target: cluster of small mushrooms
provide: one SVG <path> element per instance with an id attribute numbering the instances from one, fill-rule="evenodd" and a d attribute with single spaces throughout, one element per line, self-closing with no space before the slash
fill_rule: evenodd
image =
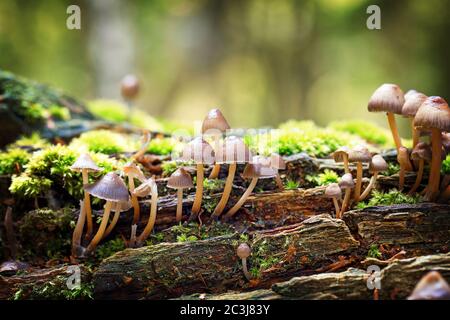
<path id="1" fill-rule="evenodd" d="M 77 258 L 85 257 L 93 252 L 101 240 L 108 236 L 118 222 L 121 213 L 133 209 L 133 222 L 131 227 L 130 238 L 127 242 L 128 247 L 137 247 L 142 246 L 151 233 L 155 224 L 157 212 L 158 194 L 157 184 L 153 177 L 147 178 L 136 163 L 145 153 L 151 138 L 150 132 L 146 132 L 143 138 L 142 147 L 133 155 L 132 160 L 123 166 L 120 174 L 109 172 L 96 182 L 89 184 L 89 173 L 102 171 L 88 154 L 82 154 L 70 168 L 74 171 L 82 173 L 84 192 L 84 198 L 80 205 L 80 214 L 73 234 L 72 257 Z M 204 165 L 214 165 L 209 178 L 217 178 L 222 165 L 228 165 L 228 172 L 222 196 L 214 210 L 212 218 L 217 221 L 222 215 L 224 222 L 234 216 L 242 206 L 255 187 L 259 179 L 274 178 L 279 188 L 284 188 L 277 170 L 285 168 L 285 164 L 281 156 L 277 154 L 272 154 L 268 157 L 252 154 L 242 139 L 236 136 L 230 136 L 224 137 L 224 133 L 231 128 L 219 109 L 212 109 L 203 121 L 202 136 L 195 138 L 184 146 L 180 160 L 196 164 L 196 189 L 195 196 L 188 221 L 196 220 L 201 212 L 203 195 Z M 194 187 L 192 177 L 184 167 L 180 167 L 168 178 L 167 187 L 177 190 L 176 222 L 181 222 L 183 215 L 183 190 Z M 238 164 L 246 164 L 242 174 L 243 178 L 251 180 L 247 189 L 236 203 L 224 213 L 230 197 Z M 141 234 L 137 235 L 137 229 L 140 219 L 140 208 L 138 198 L 151 197 L 150 214 L 145 227 Z M 91 206 L 91 196 L 105 201 L 104 211 L 101 222 L 95 234 Z M 82 246 L 82 235 L 85 224 L 87 229 L 84 240 L 88 245 Z M 214 140 L 213 147 L 205 139 Z M 126 177 L 128 184 L 125 183 L 121 176 Z M 110 222 L 111 211 L 115 212 Z M 136 188 L 135 181 L 140 183 Z"/>
<path id="2" fill-rule="evenodd" d="M 443 98 L 436 96 L 429 97 L 415 90 L 410 90 L 405 95 L 398 85 L 392 84 L 383 84 L 373 94 L 368 103 L 368 112 L 386 112 L 389 124 L 395 144 L 397 153 L 397 160 L 400 166 L 399 179 L 399 191 L 404 189 L 406 172 L 417 172 L 415 182 L 408 193 L 413 194 L 418 190 L 424 176 L 425 163 L 429 161 L 430 167 L 427 187 L 421 191 L 426 201 L 435 201 L 439 196 L 448 200 L 450 192 L 448 179 L 443 179 L 442 184 L 440 171 L 443 160 L 450 151 L 450 110 L 448 104 Z M 372 156 L 366 147 L 359 146 L 352 149 L 345 147 L 338 149 L 333 155 L 335 161 L 344 163 L 345 173 L 338 183 L 330 184 L 325 191 L 326 196 L 333 199 L 337 218 L 341 218 L 348 207 L 351 200 L 351 190 L 354 189 L 352 201 L 357 202 L 365 200 L 375 185 L 379 172 L 385 171 L 388 167 L 386 161 L 379 155 Z M 411 119 L 413 143 L 411 151 L 404 147 L 397 129 L 395 113 Z M 369 163 L 369 171 L 372 175 L 369 184 L 361 194 L 363 168 L 363 163 Z M 349 163 L 356 163 L 356 181 L 355 183 L 349 168 Z M 344 199 L 340 207 L 339 203 L 344 189 L 345 191 Z M 420 140 L 428 137 L 428 142 Z"/>

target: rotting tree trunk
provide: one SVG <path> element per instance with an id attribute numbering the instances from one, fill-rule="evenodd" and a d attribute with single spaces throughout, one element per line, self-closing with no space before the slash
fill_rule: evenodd
<path id="1" fill-rule="evenodd" d="M 120 252 L 104 261 L 94 275 L 95 298 L 117 298 L 122 299 L 175 297 L 186 294 L 202 291 L 219 293 L 231 289 L 245 288 L 250 286 L 244 279 L 241 266 L 236 254 L 236 248 L 239 243 L 239 235 L 234 235 L 187 243 L 164 243 L 138 249 L 131 249 Z M 267 233 L 257 234 L 251 244 L 253 254 L 250 259 L 250 267 L 257 267 L 261 272 L 260 278 L 250 285 L 264 287 L 275 281 L 293 276 L 312 272 L 323 264 L 337 260 L 337 255 L 349 253 L 357 248 L 358 242 L 354 240 L 343 221 L 333 219 L 328 215 L 319 215 L 294 226 L 290 229 L 285 228 Z M 261 270 L 261 261 L 269 262 L 269 266 L 265 265 L 266 269 Z"/>

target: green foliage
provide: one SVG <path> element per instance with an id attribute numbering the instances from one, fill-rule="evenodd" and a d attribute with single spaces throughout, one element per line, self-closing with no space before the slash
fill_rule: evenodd
<path id="1" fill-rule="evenodd" d="M 50 179 L 36 177 L 34 176 L 30 176 L 26 174 L 20 174 L 22 175 L 12 177 L 12 181 L 9 190 L 11 193 L 16 195 L 19 197 L 28 198 L 32 198 L 40 196 L 50 189 L 52 182 Z"/>
<path id="2" fill-rule="evenodd" d="M 300 182 L 288 179 L 285 184 L 285 189 L 288 190 L 294 190 L 298 189 L 300 184 L 298 183 Z"/>
<path id="3" fill-rule="evenodd" d="M 206 178 L 203 180 L 203 184 L 204 192 L 207 193 L 211 194 L 223 192 L 225 181 L 220 179 L 210 179 Z"/>
<path id="4" fill-rule="evenodd" d="M 448 174 L 446 175 L 450 174 L 450 155 L 447 155 L 447 156 L 442 163 L 442 168 L 441 170 L 443 174 Z"/>
<path id="5" fill-rule="evenodd" d="M 177 144 L 175 140 L 171 138 L 157 138 L 151 140 L 148 147 L 148 151 L 152 154 L 159 155 L 170 155 L 174 149 L 176 145 Z"/>
<path id="6" fill-rule="evenodd" d="M 261 274 L 264 270 L 268 269 L 280 262 L 280 258 L 272 256 L 267 256 L 267 245 L 264 240 L 264 242 L 260 244 L 256 250 L 252 254 L 250 259 L 251 261 L 251 267 L 249 270 L 250 274 L 255 278 L 259 278 Z"/>
<path id="7" fill-rule="evenodd" d="M 382 257 L 382 255 L 379 249 L 378 245 L 374 244 L 372 244 L 369 249 L 368 252 L 367 257 L 374 258 L 378 259 Z"/>
<path id="8" fill-rule="evenodd" d="M 395 145 L 390 131 L 371 122 L 364 120 L 349 120 L 345 121 L 335 121 L 330 123 L 329 126 L 331 128 L 338 131 L 345 132 L 357 135 L 372 144 L 378 145 L 384 147 L 394 147 Z"/>
<path id="9" fill-rule="evenodd" d="M 423 199 L 419 195 L 415 195 L 411 196 L 403 193 L 395 189 L 393 189 L 386 193 L 375 190 L 372 193 L 371 199 L 367 202 L 361 202 L 357 204 L 357 208 L 362 209 L 367 207 L 376 206 L 390 205 L 399 204 L 414 204 L 418 203 Z"/>
<path id="10" fill-rule="evenodd" d="M 9 148 L 24 147 L 31 147 L 35 149 L 41 149 L 45 147 L 48 147 L 49 145 L 48 141 L 42 138 L 38 132 L 34 132 L 29 136 L 25 136 L 21 137 L 8 147 L 11 147 Z"/>
<path id="11" fill-rule="evenodd" d="M 26 150 L 18 148 L 12 148 L 4 152 L 0 152 L 0 175 L 19 173 L 22 171 L 25 164 L 28 163 L 30 156 Z"/>
<path id="12" fill-rule="evenodd" d="M 124 250 L 126 247 L 124 240 L 121 238 L 117 238 L 108 241 L 98 246 L 95 253 L 96 259 L 100 260 L 100 261 L 112 255 L 117 252 Z"/>
<path id="13" fill-rule="evenodd" d="M 176 162 L 177 161 L 166 161 L 161 164 L 162 171 L 163 176 L 167 177 L 177 170 L 178 166 Z"/>
<path id="14" fill-rule="evenodd" d="M 390 162 L 388 164 L 388 169 L 385 171 L 381 173 L 386 176 L 390 176 L 396 174 L 400 171 L 400 165 L 398 163 L 394 163 Z"/>
<path id="15" fill-rule="evenodd" d="M 108 154 L 113 154 L 126 151 L 131 143 L 133 150 L 136 143 L 131 141 L 121 134 L 107 130 L 94 130 L 83 133 L 80 137 L 73 140 L 70 145 L 71 147 L 89 151 L 94 152 Z"/>
<path id="16" fill-rule="evenodd" d="M 306 180 L 316 186 L 329 185 L 327 184 L 336 183 L 339 181 L 339 176 L 335 171 L 327 169 L 325 169 L 324 172 L 316 175 L 308 175 L 306 176 Z"/>
<path id="17" fill-rule="evenodd" d="M 50 281 L 37 284 L 28 284 L 20 285 L 19 288 L 12 297 L 13 300 L 47 300 L 89 300 L 93 299 L 93 284 L 90 283 L 86 284 L 83 283 L 78 287 L 72 289 L 68 289 L 66 283 L 68 277 L 62 276 L 58 276 Z"/>
<path id="18" fill-rule="evenodd" d="M 51 117 L 56 120 L 60 120 L 67 121 L 71 119 L 71 116 L 69 111 L 67 108 L 57 105 L 52 105 L 48 107 L 48 111 Z"/>
<path id="19" fill-rule="evenodd" d="M 183 233 L 183 234 L 177 236 L 177 242 L 194 242 L 198 240 L 198 238 L 196 236 L 192 235 L 188 235 Z"/>

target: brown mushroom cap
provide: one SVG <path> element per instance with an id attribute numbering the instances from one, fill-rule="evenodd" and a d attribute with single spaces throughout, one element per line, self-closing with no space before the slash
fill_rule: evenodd
<path id="1" fill-rule="evenodd" d="M 132 208 L 133 206 L 131 201 L 121 201 L 116 203 L 120 204 L 119 205 L 119 211 L 121 212 L 125 212 Z M 117 207 L 115 206 L 114 205 L 113 210 L 117 212 Z"/>
<path id="2" fill-rule="evenodd" d="M 380 172 L 385 171 L 388 169 L 388 165 L 387 163 L 382 156 L 378 154 L 373 156 L 369 165 L 369 172 L 373 173 L 376 172 Z"/>
<path id="3" fill-rule="evenodd" d="M 415 126 L 421 129 L 438 129 L 446 132 L 450 131 L 450 111 L 449 107 L 447 103 L 443 98 L 436 96 L 431 96 L 426 99 L 419 109 L 414 119 L 414 126 Z"/>
<path id="4" fill-rule="evenodd" d="M 355 184 L 351 173 L 345 173 L 341 178 L 338 184 L 338 186 L 342 189 L 354 188 Z"/>
<path id="5" fill-rule="evenodd" d="M 336 198 L 340 199 L 342 196 L 342 191 L 338 184 L 339 183 L 332 183 L 328 185 L 325 190 L 324 196 L 328 198 Z"/>
<path id="6" fill-rule="evenodd" d="M 442 144 L 444 149 L 447 155 L 448 154 L 450 153 L 450 132 L 448 133 L 442 133 Z"/>
<path id="7" fill-rule="evenodd" d="M 431 271 L 424 276 L 417 284 L 412 293 L 407 299 L 410 300 L 450 300 L 450 286 L 441 275 L 438 271 Z"/>
<path id="8" fill-rule="evenodd" d="M 245 243 L 241 243 L 238 247 L 236 251 L 237 254 L 240 259 L 245 259 L 249 257 L 251 253 L 251 248 Z"/>
<path id="9" fill-rule="evenodd" d="M 283 157 L 276 153 L 272 153 L 270 157 L 270 166 L 275 169 L 279 170 L 283 170 L 286 169 L 286 163 L 283 158 Z"/>
<path id="10" fill-rule="evenodd" d="M 432 155 L 432 153 L 431 148 L 429 144 L 423 142 L 419 142 L 413 150 L 412 149 L 411 155 L 411 159 L 416 160 L 421 160 L 431 161 Z"/>
<path id="11" fill-rule="evenodd" d="M 417 94 L 415 93 L 419 93 L 418 91 L 414 89 L 411 89 L 407 91 L 404 95 L 405 102 L 410 96 Z"/>
<path id="12" fill-rule="evenodd" d="M 272 178 L 277 175 L 277 170 L 271 167 L 270 166 L 270 159 L 260 156 L 254 156 L 252 159 L 252 163 L 248 163 L 244 169 L 242 176 L 246 179 L 251 179 L 256 178 L 263 179 Z"/>
<path id="13" fill-rule="evenodd" d="M 202 127 L 202 133 L 204 133 L 208 131 L 209 130 L 218 130 L 222 132 L 224 132 L 229 129 L 230 129 L 230 127 L 227 121 L 220 110 L 218 109 L 213 109 L 208 112 L 208 113 L 203 122 Z"/>
<path id="14" fill-rule="evenodd" d="M 371 161 L 371 155 L 368 149 L 364 146 L 359 145 L 361 146 L 357 146 L 349 152 L 349 162 L 358 162 L 367 163 Z"/>
<path id="15" fill-rule="evenodd" d="M 402 109 L 404 102 L 404 96 L 403 92 L 399 86 L 394 84 L 384 84 L 377 88 L 371 97 L 368 104 L 368 112 L 391 112 L 397 114 L 402 114 Z"/>
<path id="16" fill-rule="evenodd" d="M 182 154 L 182 160 L 187 161 L 193 161 L 198 164 L 213 164 L 215 159 L 214 158 L 215 154 L 213 149 L 209 143 L 205 141 L 202 137 L 197 137 L 188 143 L 184 148 Z"/>
<path id="17" fill-rule="evenodd" d="M 122 79 L 121 86 L 121 92 L 122 96 L 126 99 L 134 99 L 137 95 L 139 92 L 140 87 L 138 78 L 134 75 L 129 74 L 131 75 L 127 75 Z"/>
<path id="18" fill-rule="evenodd" d="M 152 178 L 150 178 L 146 180 L 134 190 L 133 194 L 137 196 L 138 197 L 145 197 L 151 194 L 153 190 L 157 192 L 157 185 L 154 179 Z"/>
<path id="19" fill-rule="evenodd" d="M 405 102 L 402 108 L 402 115 L 406 117 L 414 117 L 419 109 L 420 107 L 427 98 L 427 96 L 422 93 L 418 92 L 412 92 L 414 93 L 410 93 L 407 97 L 405 94 Z"/>
<path id="20" fill-rule="evenodd" d="M 347 146 L 343 146 L 339 148 L 332 154 L 332 155 L 335 162 L 343 162 L 344 160 L 344 155 L 349 155 L 350 150 Z"/>
<path id="21" fill-rule="evenodd" d="M 166 185 L 170 188 L 176 189 L 191 188 L 193 187 L 193 184 L 192 179 L 189 173 L 183 168 L 179 168 L 171 175 Z"/>
<path id="22" fill-rule="evenodd" d="M 85 154 L 81 154 L 70 168 L 73 171 L 80 172 L 84 169 L 90 172 L 97 172 L 102 171 L 102 169 L 96 165 L 94 161 L 88 153 L 83 153 Z"/>
<path id="23" fill-rule="evenodd" d="M 236 163 L 247 163 L 252 161 L 252 154 L 241 138 L 234 136 L 229 136 L 225 138 L 216 155 L 216 162 L 219 164 L 227 163 L 225 164 Z"/>
<path id="24" fill-rule="evenodd" d="M 127 162 L 123 167 L 123 172 L 127 175 L 129 175 L 140 180 L 140 181 L 144 181 L 145 180 L 145 176 L 141 169 L 133 162 Z"/>
<path id="25" fill-rule="evenodd" d="M 84 186 L 84 190 L 93 196 L 102 199 L 115 202 L 122 201 L 129 201 L 129 197 L 128 188 L 120 177 L 116 173 L 110 172 L 96 182 L 92 184 Z"/>

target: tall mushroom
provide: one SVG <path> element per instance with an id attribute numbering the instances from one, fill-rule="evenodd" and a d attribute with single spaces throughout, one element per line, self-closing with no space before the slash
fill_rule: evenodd
<path id="1" fill-rule="evenodd" d="M 137 237 L 136 241 L 133 239 L 130 240 L 131 245 L 141 246 L 148 237 L 153 229 L 156 219 L 157 212 L 158 194 L 157 184 L 153 178 L 150 178 L 145 181 L 138 187 L 135 189 L 134 193 L 139 197 L 143 197 L 151 195 L 151 199 L 150 214 L 146 226 L 142 232 L 140 236 Z"/>
<path id="2" fill-rule="evenodd" d="M 103 216 L 98 230 L 86 249 L 86 255 L 92 252 L 103 237 L 108 223 L 111 210 L 113 204 L 119 202 L 128 202 L 130 198 L 127 187 L 121 178 L 113 172 L 108 173 L 102 178 L 93 184 L 87 185 L 84 188 L 88 193 L 100 199 L 106 200 Z"/>
<path id="3" fill-rule="evenodd" d="M 183 193 L 183 189 L 188 188 L 192 188 L 193 186 L 192 179 L 189 173 L 183 168 L 179 168 L 171 175 L 167 183 L 167 186 L 177 190 L 177 199 L 176 222 L 180 222 L 182 218 L 182 207 Z"/>
<path id="4" fill-rule="evenodd" d="M 357 166 L 357 170 L 356 183 L 354 193 L 354 200 L 358 202 L 361 192 L 363 173 L 363 163 L 369 163 L 372 157 L 370 153 L 366 147 L 361 145 L 357 146 L 349 152 L 349 162 L 356 162 Z"/>
<path id="5" fill-rule="evenodd" d="M 398 85 L 392 84 L 383 84 L 374 92 L 369 101 L 368 106 L 368 112 L 386 112 L 389 124 L 398 154 L 400 148 L 402 145 L 401 139 L 398 131 L 395 119 L 395 114 L 402 114 L 402 108 L 405 101 L 403 92 Z M 405 171 L 412 171 L 412 165 L 408 158 L 405 162 L 402 157 L 402 162 L 398 160 L 401 168 Z"/>
<path id="6" fill-rule="evenodd" d="M 250 256 L 251 252 L 251 248 L 245 243 L 241 243 L 238 247 L 236 252 L 238 257 L 240 258 L 242 262 L 243 272 L 247 280 L 251 280 L 251 276 L 249 272 L 248 273 L 247 262 L 247 258 Z"/>
<path id="7" fill-rule="evenodd" d="M 210 165 L 214 163 L 214 151 L 210 145 L 206 141 L 200 137 L 197 137 L 187 144 L 183 150 L 182 155 L 182 159 L 185 161 L 194 161 L 196 164 L 196 180 L 196 193 L 189 220 L 194 220 L 196 219 L 201 208 L 203 191 L 204 169 L 203 165 L 208 164 Z"/>
<path id="8" fill-rule="evenodd" d="M 75 259 L 84 255 L 84 253 L 85 249 L 81 246 L 81 240 L 86 217 L 86 207 L 83 202 L 84 201 L 80 200 L 80 211 L 72 236 L 72 242 L 71 259 Z"/>
<path id="9" fill-rule="evenodd" d="M 343 188 L 345 191 L 344 199 L 342 203 L 341 209 L 339 213 L 336 217 L 341 219 L 347 208 L 349 205 L 351 193 L 351 190 L 354 188 L 355 184 L 351 173 L 345 173 L 341 178 L 338 184 L 338 185 L 342 191 Z"/>
<path id="10" fill-rule="evenodd" d="M 123 167 L 123 173 L 127 176 L 128 180 L 128 184 L 131 195 L 131 202 L 134 210 L 133 223 L 134 224 L 138 223 L 140 215 L 140 208 L 138 200 L 136 195 L 134 195 L 135 183 L 134 179 L 138 179 L 141 183 L 146 180 L 145 176 L 139 167 L 133 162 L 127 162 Z"/>
<path id="11" fill-rule="evenodd" d="M 333 153 L 333 158 L 335 162 L 340 163 L 338 162 L 342 162 L 344 163 L 345 173 L 350 173 L 349 164 L 349 154 L 350 150 L 348 147 L 344 146 L 343 146 L 339 148 Z"/>
<path id="12" fill-rule="evenodd" d="M 139 92 L 140 87 L 138 78 L 134 75 L 130 74 L 124 77 L 121 82 L 121 92 L 122 96 L 126 102 L 129 109 L 128 118 L 130 117 L 132 106 L 132 102 L 137 96 Z"/>
<path id="13" fill-rule="evenodd" d="M 432 96 L 427 98 L 418 111 L 414 120 L 414 125 L 420 129 L 426 129 L 431 130 L 432 135 L 431 139 L 432 153 L 431 167 L 427 189 L 425 196 L 425 199 L 432 201 L 438 196 L 440 183 L 440 174 L 442 159 L 442 131 L 449 132 L 450 130 L 450 109 L 447 103 L 443 98 L 436 96 Z"/>
<path id="14" fill-rule="evenodd" d="M 416 129 L 413 123 L 416 114 L 422 104 L 428 97 L 422 93 L 416 91 L 412 92 L 410 90 L 406 96 L 405 94 L 405 100 L 404 104 L 402 108 L 402 115 L 410 119 L 412 130 L 413 144 L 413 148 L 418 144 L 420 136 L 420 131 Z"/>
<path id="15" fill-rule="evenodd" d="M 387 170 L 388 169 L 388 165 L 387 163 L 381 155 L 374 155 L 371 160 L 369 164 L 369 172 L 373 174 L 370 180 L 369 184 L 361 195 L 359 199 L 359 201 L 361 201 L 365 200 L 370 193 L 374 186 L 375 186 L 379 172 L 382 172 Z"/>
<path id="16" fill-rule="evenodd" d="M 258 162 L 258 157 L 253 157 L 252 163 L 247 164 L 242 175 L 244 179 L 252 179 L 249 185 L 244 193 L 234 206 L 224 215 L 224 220 L 226 221 L 233 217 L 242 206 L 255 187 L 257 183 L 258 179 L 274 178 L 277 173 L 274 169 L 269 166 L 263 165 L 259 160 Z"/>
<path id="17" fill-rule="evenodd" d="M 430 271 L 424 276 L 420 280 L 415 287 L 411 295 L 406 299 L 411 300 L 450 300 L 450 287 L 446 280 L 442 276 L 439 272 L 435 271 Z"/>
<path id="18" fill-rule="evenodd" d="M 431 150 L 430 146 L 426 143 L 420 141 L 412 151 L 411 154 L 411 158 L 416 161 L 418 161 L 418 169 L 415 182 L 409 193 L 411 195 L 415 192 L 420 185 L 423 176 L 424 168 L 425 161 L 430 161 L 432 157 L 431 154 Z"/>
<path id="19" fill-rule="evenodd" d="M 223 155 L 222 159 L 216 159 L 216 163 L 220 164 L 224 163 L 229 165 L 227 178 L 221 198 L 213 212 L 212 217 L 213 219 L 217 220 L 220 216 L 225 208 L 232 190 L 233 182 L 238 163 L 247 163 L 252 160 L 252 156 L 250 151 L 247 147 L 242 139 L 235 136 L 230 136 L 225 138 L 223 142 L 223 146 L 220 148 Z"/>
<path id="20" fill-rule="evenodd" d="M 119 219 L 120 215 L 121 212 L 125 212 L 129 210 L 132 206 L 132 203 L 129 201 L 122 201 L 114 204 L 114 206 L 111 211 L 114 211 L 114 215 L 112 220 L 106 229 L 103 236 L 103 239 L 107 237 L 109 235 L 116 225 Z"/>
<path id="21" fill-rule="evenodd" d="M 342 196 L 342 191 L 338 184 L 339 183 L 330 183 L 326 188 L 324 192 L 324 196 L 327 198 L 332 198 L 335 209 L 335 212 L 336 218 L 339 218 L 341 209 L 340 209 L 338 200 L 340 200 Z"/>
<path id="22" fill-rule="evenodd" d="M 87 185 L 89 182 L 89 172 L 98 172 L 103 170 L 96 165 L 94 161 L 87 152 L 79 156 L 78 158 L 70 168 L 73 171 L 82 173 L 82 177 L 83 185 Z M 84 204 L 86 207 L 86 216 L 87 228 L 86 239 L 90 238 L 93 232 L 93 227 L 92 212 L 89 192 L 84 189 Z"/>
<path id="23" fill-rule="evenodd" d="M 279 154 L 275 153 L 272 153 L 270 157 L 270 166 L 277 171 L 277 173 L 275 179 L 277 186 L 280 191 L 284 191 L 284 186 L 279 173 L 278 171 L 281 170 L 285 170 L 286 168 L 286 164 L 284 160 Z"/>
<path id="24" fill-rule="evenodd" d="M 202 127 L 202 135 L 210 135 L 214 140 L 214 149 L 216 154 L 220 153 L 219 152 L 220 147 L 220 139 L 222 136 L 230 127 L 227 121 L 219 109 L 211 109 L 208 113 L 203 122 Z M 210 174 L 209 179 L 216 179 L 219 175 L 221 164 L 216 162 Z"/>

